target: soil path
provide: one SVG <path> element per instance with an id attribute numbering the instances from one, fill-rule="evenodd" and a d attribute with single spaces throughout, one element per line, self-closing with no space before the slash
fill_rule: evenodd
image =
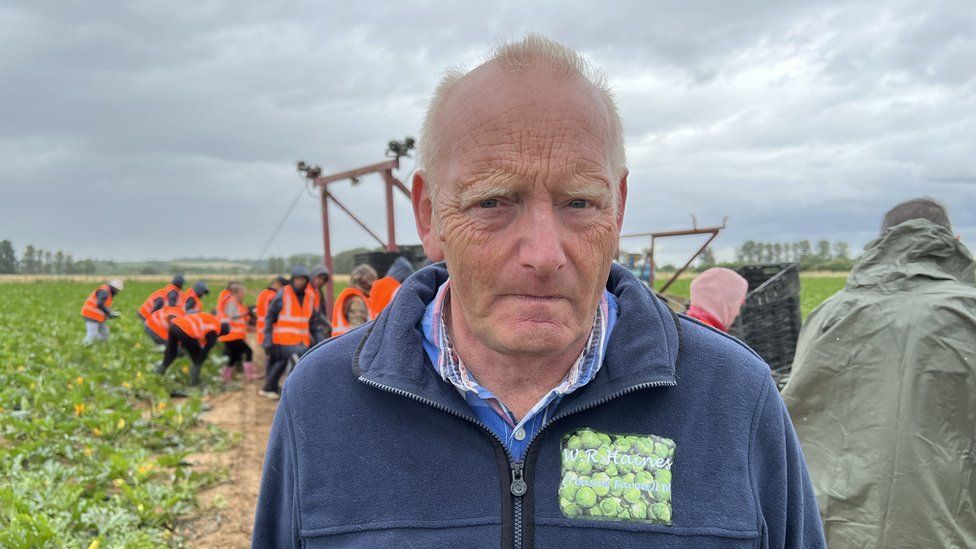
<path id="1" fill-rule="evenodd" d="M 200 505 L 205 511 L 194 520 L 189 541 L 190 546 L 205 548 L 249 548 L 257 498 L 267 442 L 277 403 L 258 395 L 260 381 L 235 381 L 239 389 L 208 397 L 206 401 L 212 408 L 204 416 L 205 420 L 231 432 L 240 433 L 240 443 L 229 451 L 195 456 L 196 463 L 227 468 L 227 481 L 199 495 Z"/>

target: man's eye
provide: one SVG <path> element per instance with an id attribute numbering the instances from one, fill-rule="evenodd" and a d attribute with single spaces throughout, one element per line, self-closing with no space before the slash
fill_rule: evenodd
<path id="1" fill-rule="evenodd" d="M 571 208 L 579 209 L 583 209 L 589 206 L 589 202 L 587 200 L 579 199 L 574 199 L 569 202 L 568 205 Z"/>
<path id="2" fill-rule="evenodd" d="M 499 199 L 487 199 L 478 203 L 479 208 L 496 208 L 499 204 Z"/>

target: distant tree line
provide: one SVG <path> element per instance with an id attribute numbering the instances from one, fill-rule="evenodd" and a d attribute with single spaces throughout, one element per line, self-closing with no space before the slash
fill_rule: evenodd
<path id="1" fill-rule="evenodd" d="M 770 242 L 747 240 L 735 249 L 735 261 L 718 263 L 711 249 L 707 247 L 699 257 L 695 268 L 700 271 L 715 266 L 735 268 L 748 264 L 777 263 L 798 263 L 800 271 L 849 271 L 854 263 L 848 242 L 819 240 L 814 245 L 809 239 L 793 242 Z M 668 265 L 661 270 L 668 270 Z"/>
<path id="2" fill-rule="evenodd" d="M 0 244 L 0 274 L 94 274 L 96 270 L 96 263 L 90 259 L 75 261 L 72 255 L 59 250 L 55 252 L 38 248 L 31 244 L 27 245 L 20 258 L 18 258 L 13 244 L 10 240 L 2 240 Z"/>
<path id="3" fill-rule="evenodd" d="M 266 266 L 266 272 L 270 274 L 288 274 L 293 266 L 302 265 L 309 269 L 323 263 L 323 256 L 312 254 L 297 254 L 289 257 L 277 256 L 269 257 Z M 364 253 L 384 250 L 386 248 L 369 248 L 361 247 L 340 252 L 333 257 L 334 274 L 349 274 L 355 266 L 355 256 Z"/>

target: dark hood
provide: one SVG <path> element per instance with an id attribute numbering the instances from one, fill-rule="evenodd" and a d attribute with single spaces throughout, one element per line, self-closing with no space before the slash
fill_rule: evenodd
<path id="1" fill-rule="evenodd" d="M 892 290 L 904 289 L 935 280 L 953 280 L 970 284 L 976 283 L 973 257 L 969 250 L 945 228 L 925 220 L 915 219 L 900 224 L 888 229 L 878 238 L 867 245 L 865 250 L 854 266 L 846 286 L 848 289 L 865 288 L 876 288 Z"/>

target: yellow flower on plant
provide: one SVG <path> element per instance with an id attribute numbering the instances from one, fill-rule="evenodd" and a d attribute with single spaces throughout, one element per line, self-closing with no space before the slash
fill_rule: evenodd
<path id="1" fill-rule="evenodd" d="M 92 434 L 97 437 L 99 437 L 102 435 L 102 431 L 97 427 L 96 427 L 92 429 Z"/>
<path id="2" fill-rule="evenodd" d="M 100 539 L 96 538 L 91 541 L 91 542 L 88 547 L 88 549 L 99 549 L 100 545 Z"/>
<path id="3" fill-rule="evenodd" d="M 18 372 L 22 372 L 21 373 L 25 371 L 25 366 L 22 365 L 18 367 Z"/>
<path id="4" fill-rule="evenodd" d="M 83 384 L 84 380 L 85 379 L 81 376 L 78 376 L 75 381 L 76 384 L 79 385 Z"/>
<path id="5" fill-rule="evenodd" d="M 31 390 L 35 390 L 36 388 L 36 382 L 31 382 L 29 386 L 29 387 Z"/>
<path id="6" fill-rule="evenodd" d="M 168 404 L 164 401 L 160 401 L 157 405 L 157 409 L 160 413 L 161 412 L 165 410 Z"/>
<path id="7" fill-rule="evenodd" d="M 189 372 L 189 367 L 185 365 L 181 368 L 181 369 L 184 374 L 188 374 Z"/>
<path id="8" fill-rule="evenodd" d="M 84 448 L 83 452 L 86 456 L 91 457 L 93 453 L 93 451 L 91 447 L 88 447 Z"/>
<path id="9" fill-rule="evenodd" d="M 127 382 L 122 382 L 122 387 L 127 389 L 131 389 L 132 386 L 131 383 Z"/>
<path id="10" fill-rule="evenodd" d="M 85 405 L 82 403 L 78 403 L 74 404 L 74 415 L 76 416 L 80 416 L 85 410 Z"/>
<path id="11" fill-rule="evenodd" d="M 125 419 L 123 418 L 119 418 L 116 425 L 118 430 L 124 429 L 126 425 Z"/>
<path id="12" fill-rule="evenodd" d="M 113 480 L 113 485 L 116 487 L 120 487 L 124 485 L 125 483 L 121 478 L 117 478 Z"/>
<path id="13" fill-rule="evenodd" d="M 141 380 L 143 377 L 143 375 L 141 371 L 137 371 L 139 372 L 136 372 L 136 378 L 137 380 Z"/>

